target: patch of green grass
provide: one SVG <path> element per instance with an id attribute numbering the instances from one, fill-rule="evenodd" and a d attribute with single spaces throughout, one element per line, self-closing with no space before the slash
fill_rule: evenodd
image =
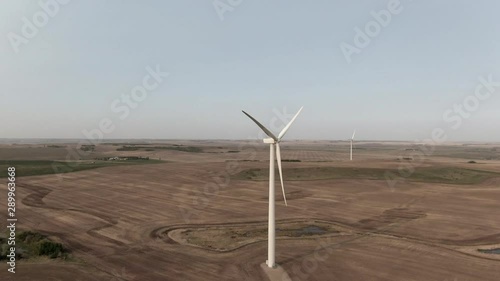
<path id="1" fill-rule="evenodd" d="M 118 143 L 108 142 L 104 142 L 106 143 L 102 143 L 102 145 L 109 145 L 116 146 L 131 145 L 131 146 L 138 145 L 147 145 L 147 143 L 128 143 L 124 142 Z"/>
<path id="2" fill-rule="evenodd" d="M 433 156 L 449 157 L 454 158 L 472 159 L 489 160 L 496 160 L 500 159 L 500 151 L 494 148 L 472 147 L 465 147 L 445 146 L 441 147 L 439 146 L 434 150 Z"/>
<path id="3" fill-rule="evenodd" d="M 50 148 L 64 148 L 67 146 L 55 145 L 48 145 L 45 147 Z"/>
<path id="4" fill-rule="evenodd" d="M 187 146 L 173 145 L 175 146 L 121 146 L 123 147 L 117 149 L 117 151 L 134 151 L 143 150 L 150 151 L 151 149 L 156 150 L 173 150 L 178 151 L 195 153 L 199 153 L 203 152 L 203 149 L 199 147 Z"/>
<path id="5" fill-rule="evenodd" d="M 191 228 L 182 230 L 181 235 L 182 239 L 189 244 L 212 250 L 225 251 L 233 250 L 244 245 L 267 239 L 267 225 L 259 224 L 247 224 L 249 225 L 215 226 L 209 227 Z M 277 222 L 276 233 L 276 237 L 307 237 L 338 234 L 339 232 L 334 225 L 322 222 L 311 222 L 305 221 L 303 222 L 291 222 L 285 223 L 281 222 Z"/>
<path id="6" fill-rule="evenodd" d="M 362 179 L 385 180 L 387 172 L 391 172 L 396 175 L 400 175 L 397 170 L 370 168 L 331 167 L 309 167 L 305 168 L 285 168 L 284 171 L 285 180 L 290 181 L 324 180 L 333 179 Z M 478 170 L 449 167 L 424 167 L 422 168 L 416 168 L 414 172 L 405 179 L 411 181 L 441 183 L 456 184 L 474 184 L 479 183 L 489 178 L 496 177 L 500 177 L 500 173 Z M 235 175 L 235 179 L 246 180 L 263 181 L 268 180 L 268 169 L 247 169 Z"/>
<path id="7" fill-rule="evenodd" d="M 124 146 L 122 147 L 117 149 L 117 151 L 136 151 L 140 149 L 139 147 L 131 146 Z"/>
<path id="8" fill-rule="evenodd" d="M 449 167 L 442 167 L 440 168 L 425 168 L 417 169 L 409 178 L 410 180 L 428 182 L 442 183 L 459 184 L 476 184 L 482 182 L 487 179 L 494 177 L 499 177 L 500 173 L 472 169 L 468 169 Z"/>
<path id="9" fill-rule="evenodd" d="M 0 178 L 4 178 L 8 177 L 7 172 L 8 167 L 16 167 L 16 177 L 31 176 L 51 174 L 57 174 L 74 172 L 105 167 L 127 165 L 155 164 L 164 162 L 159 160 L 149 160 L 141 159 L 139 160 L 115 161 L 57 161 L 35 160 L 0 160 Z"/>

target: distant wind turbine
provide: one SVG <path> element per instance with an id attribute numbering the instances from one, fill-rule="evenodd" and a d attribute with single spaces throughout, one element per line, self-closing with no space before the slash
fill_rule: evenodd
<path id="1" fill-rule="evenodd" d="M 353 134 L 350 140 L 350 159 L 352 162 L 353 158 L 353 144 L 354 138 L 356 131 L 355 129 L 353 133 Z"/>
<path id="2" fill-rule="evenodd" d="M 281 152 L 279 143 L 290 127 L 302 110 L 303 106 L 300 109 L 288 124 L 284 128 L 277 137 L 253 117 L 244 111 L 242 112 L 246 115 L 253 121 L 270 137 L 263 140 L 265 144 L 270 144 L 269 192 L 269 203 L 268 226 L 268 258 L 266 263 L 269 268 L 275 268 L 275 175 L 274 158 L 276 154 L 283 196 L 285 205 L 287 206 L 287 204 L 283 180 L 281 161 Z"/>

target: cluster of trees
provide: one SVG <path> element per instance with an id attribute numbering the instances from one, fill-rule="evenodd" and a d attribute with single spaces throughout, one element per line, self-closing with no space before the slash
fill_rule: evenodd
<path id="1" fill-rule="evenodd" d="M 88 152 L 91 152 L 95 150 L 95 145 L 81 145 L 80 150 Z"/>
<path id="2" fill-rule="evenodd" d="M 16 238 L 16 254 L 18 259 L 31 257 L 38 256 L 46 256 L 50 258 L 67 258 L 67 252 L 61 243 L 54 242 L 50 240 L 45 236 L 39 233 L 30 231 L 26 231 L 20 233 Z M 10 247 L 7 243 L 7 239 L 3 238 L 0 238 L 0 260 L 6 260 L 9 252 Z"/>

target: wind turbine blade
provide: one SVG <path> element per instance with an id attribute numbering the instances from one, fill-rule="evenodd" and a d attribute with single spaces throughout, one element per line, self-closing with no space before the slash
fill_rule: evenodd
<path id="1" fill-rule="evenodd" d="M 278 136 L 278 140 L 279 140 L 285 135 L 287 131 L 290 127 L 292 123 L 293 123 L 300 113 L 302 111 L 303 107 L 301 107 L 294 117 L 292 119 L 285 127 L 280 133 Z"/>
<path id="2" fill-rule="evenodd" d="M 287 206 L 287 202 L 285 192 L 283 180 L 282 169 L 281 158 L 281 154 L 280 147 L 279 143 L 276 143 L 276 152 L 278 167 L 280 178 L 282 190 L 284 201 L 286 206 Z"/>
<path id="3" fill-rule="evenodd" d="M 271 132 L 265 127 L 254 118 L 250 115 L 244 111 L 241 111 L 246 115 L 258 125 L 268 136 L 272 138 L 276 141 L 278 141 L 278 138 Z"/>
<path id="4" fill-rule="evenodd" d="M 356 131 L 355 129 L 354 131 L 351 139 L 355 139 L 354 138 Z"/>

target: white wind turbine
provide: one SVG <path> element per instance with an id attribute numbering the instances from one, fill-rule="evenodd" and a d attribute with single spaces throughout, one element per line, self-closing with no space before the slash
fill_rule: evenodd
<path id="1" fill-rule="evenodd" d="M 253 117 L 244 111 L 242 112 L 246 115 L 258 125 L 270 138 L 263 139 L 264 143 L 270 144 L 270 159 L 269 182 L 269 203 L 268 226 L 268 258 L 266 262 L 269 268 L 275 268 L 275 177 L 274 158 L 276 153 L 277 160 L 283 196 L 286 207 L 287 203 L 284 188 L 281 161 L 281 152 L 279 143 L 290 127 L 302 110 L 302 106 L 297 113 L 292 119 L 284 128 L 277 137 Z"/>
<path id="2" fill-rule="evenodd" d="M 350 140 L 350 159 L 352 162 L 353 158 L 353 144 L 354 138 L 356 131 L 355 129 L 353 133 L 353 134 Z"/>

